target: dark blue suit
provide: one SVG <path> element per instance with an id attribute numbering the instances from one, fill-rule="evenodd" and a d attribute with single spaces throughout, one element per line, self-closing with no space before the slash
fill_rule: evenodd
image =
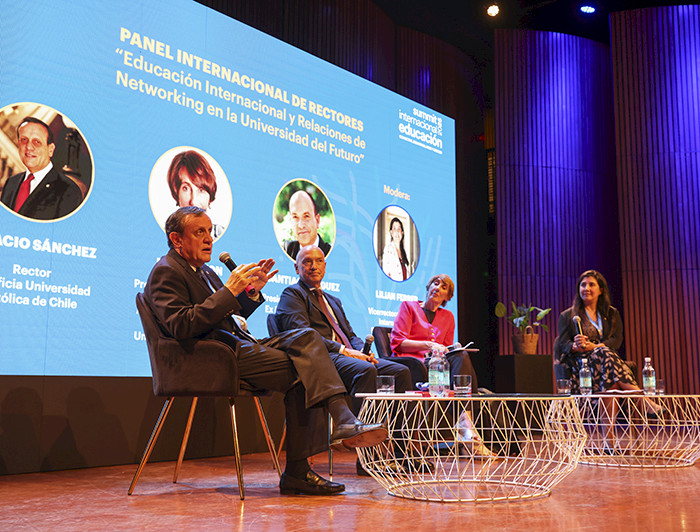
<path id="1" fill-rule="evenodd" d="M 379 358 L 376 365 L 366 361 L 339 354 L 342 343 L 333 340 L 334 330 L 319 305 L 317 298 L 303 281 L 285 288 L 278 304 L 276 314 L 278 327 L 282 330 L 311 327 L 319 332 L 346 388 L 353 397 L 353 411 L 357 416 L 363 400 L 354 398 L 356 393 L 372 393 L 376 391 L 376 375 L 393 375 L 395 379 L 395 390 L 399 393 L 412 389 L 412 381 L 410 372 L 406 366 Z M 342 331 L 356 350 L 362 350 L 364 341 L 355 334 L 344 312 L 341 301 L 336 297 L 325 292 L 326 298 L 335 316 Z"/>

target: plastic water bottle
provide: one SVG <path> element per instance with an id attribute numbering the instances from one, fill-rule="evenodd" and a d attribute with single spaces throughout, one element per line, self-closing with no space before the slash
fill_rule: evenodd
<path id="1" fill-rule="evenodd" d="M 451 389 L 450 365 L 444 353 L 442 353 L 441 356 L 443 363 L 441 378 L 441 383 L 443 387 L 443 395 L 447 395 L 449 390 Z"/>
<path id="2" fill-rule="evenodd" d="M 428 369 L 429 377 L 429 391 L 431 396 L 444 396 L 449 388 L 449 365 L 443 353 L 437 349 L 432 351 Z M 445 372 L 447 373 L 447 377 L 445 377 Z"/>
<path id="3" fill-rule="evenodd" d="M 656 392 L 656 382 L 655 371 L 651 363 L 651 357 L 645 357 L 644 360 L 645 363 L 642 371 L 643 383 L 643 390 L 646 395 L 654 395 Z"/>
<path id="4" fill-rule="evenodd" d="M 582 358 L 582 366 L 579 372 L 579 385 L 581 394 L 586 395 L 590 395 L 592 392 L 592 376 L 590 368 L 588 367 L 587 358 Z"/>

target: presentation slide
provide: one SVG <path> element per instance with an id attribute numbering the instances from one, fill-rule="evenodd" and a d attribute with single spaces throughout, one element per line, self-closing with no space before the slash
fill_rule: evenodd
<path id="1" fill-rule="evenodd" d="M 430 276 L 443 272 L 456 280 L 455 153 L 453 120 L 194 2 L 183 0 L 1 2 L 0 48 L 0 373 L 8 375 L 151 376 L 147 347 L 133 299 L 143 289 L 153 264 L 168 251 L 164 222 L 178 206 L 197 205 L 206 209 L 213 223 L 214 248 L 210 264 L 224 281 L 229 271 L 217 258 L 225 250 L 238 265 L 272 257 L 280 271 L 263 289 L 265 303 L 247 320 L 251 333 L 266 338 L 266 314 L 275 312 L 283 288 L 298 281 L 293 262 L 300 245 L 316 241 L 326 254 L 327 266 L 323 288 L 340 298 L 357 336 L 364 337 L 377 325 L 391 326 L 402 301 L 424 299 Z M 456 296 L 446 307 L 457 315 Z"/>

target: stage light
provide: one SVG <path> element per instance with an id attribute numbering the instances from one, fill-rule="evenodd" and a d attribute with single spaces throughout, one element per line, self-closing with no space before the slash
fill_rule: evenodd
<path id="1" fill-rule="evenodd" d="M 499 11 L 499 6 L 495 3 L 494 3 L 487 8 L 487 14 L 492 17 L 493 17 L 497 16 L 500 10 Z"/>
<path id="2" fill-rule="evenodd" d="M 587 4 L 585 4 L 580 7 L 580 11 L 586 14 L 591 14 L 595 12 L 596 10 L 594 6 Z"/>

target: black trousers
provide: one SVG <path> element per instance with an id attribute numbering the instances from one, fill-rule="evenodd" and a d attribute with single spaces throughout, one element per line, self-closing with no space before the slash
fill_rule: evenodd
<path id="1" fill-rule="evenodd" d="M 233 347 L 237 355 L 240 379 L 254 388 L 282 392 L 284 396 L 287 436 L 286 444 L 287 460 L 297 460 L 304 459 L 327 449 L 328 441 L 323 407 L 331 396 L 346 393 L 346 389 L 335 368 L 320 335 L 314 329 L 307 328 L 287 331 L 255 343 L 220 330 L 211 335 Z"/>

